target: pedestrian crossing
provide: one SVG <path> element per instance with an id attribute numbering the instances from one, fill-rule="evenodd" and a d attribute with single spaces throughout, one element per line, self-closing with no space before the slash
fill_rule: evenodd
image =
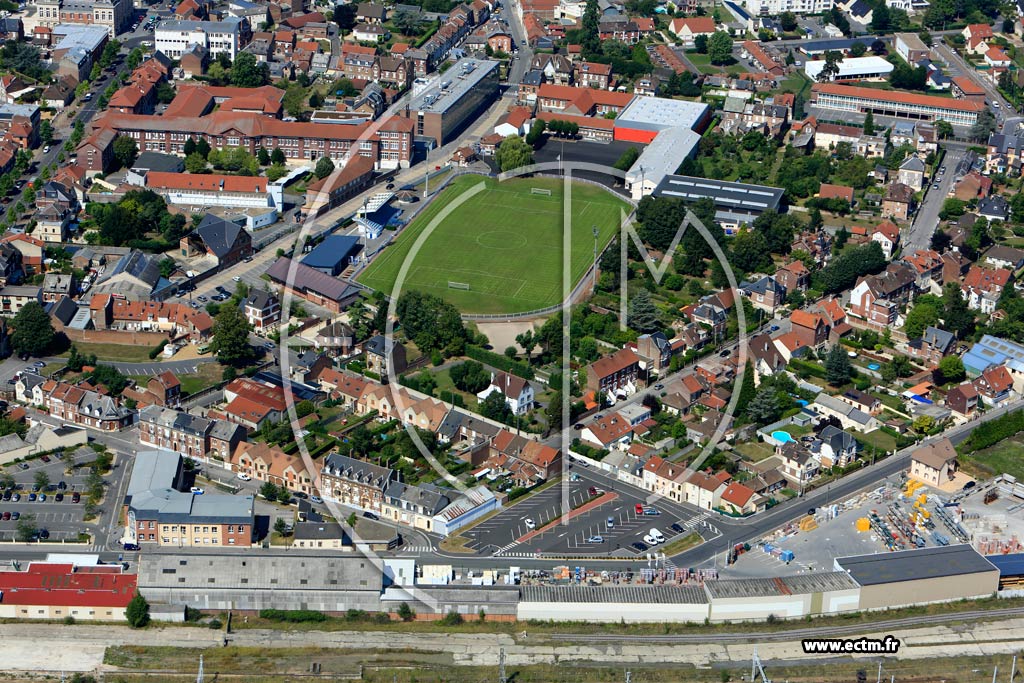
<path id="1" fill-rule="evenodd" d="M 684 523 L 683 526 L 688 529 L 692 529 L 698 526 L 705 520 L 709 518 L 709 514 L 703 513 L 695 517 L 691 518 Z"/>
<path id="2" fill-rule="evenodd" d="M 506 551 L 519 545 L 518 540 L 507 545 L 497 549 L 494 554 L 497 555 L 502 554 Z"/>
<path id="3" fill-rule="evenodd" d="M 435 550 L 432 546 L 428 545 L 402 545 L 401 549 L 403 552 L 420 553 L 430 553 Z"/>

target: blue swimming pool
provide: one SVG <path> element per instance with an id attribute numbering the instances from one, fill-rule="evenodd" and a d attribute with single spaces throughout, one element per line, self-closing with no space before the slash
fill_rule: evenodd
<path id="1" fill-rule="evenodd" d="M 773 439 L 781 444 L 784 444 L 791 441 L 794 441 L 793 437 L 787 432 L 783 431 L 773 431 L 771 435 Z"/>
<path id="2" fill-rule="evenodd" d="M 807 400 L 801 399 L 796 399 L 796 403 L 804 407 L 806 407 L 809 403 Z"/>
<path id="3" fill-rule="evenodd" d="M 876 371 L 880 369 L 880 364 L 876 363 L 871 363 L 867 366 L 869 370 Z"/>

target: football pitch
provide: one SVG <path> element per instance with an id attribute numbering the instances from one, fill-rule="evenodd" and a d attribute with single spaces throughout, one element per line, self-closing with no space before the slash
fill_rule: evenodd
<path id="1" fill-rule="evenodd" d="M 487 187 L 459 205 L 430 233 L 409 266 L 402 289 L 424 291 L 443 297 L 465 313 L 492 314 L 523 312 L 555 305 L 562 301 L 563 208 L 564 181 L 551 178 L 520 178 L 503 181 L 469 174 L 456 179 L 427 205 L 391 246 L 385 248 L 358 278 L 361 283 L 391 295 L 402 266 L 419 236 L 442 210 L 483 182 Z M 571 189 L 572 242 L 571 257 L 572 288 L 592 264 L 594 243 L 592 228 L 598 228 L 598 249 L 604 249 L 620 227 L 620 209 L 629 215 L 630 205 L 599 187 L 576 182 Z M 550 195 L 534 191 L 550 191 Z"/>

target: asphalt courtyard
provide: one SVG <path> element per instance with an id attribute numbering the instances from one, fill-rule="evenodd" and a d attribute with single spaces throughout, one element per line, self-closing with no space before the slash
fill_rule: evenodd
<path id="1" fill-rule="evenodd" d="M 708 515 L 679 504 L 668 504 L 663 501 L 647 504 L 650 493 L 606 478 L 603 474 L 578 465 L 573 465 L 567 478 L 560 484 L 536 493 L 467 531 L 465 535 L 472 539 L 466 546 L 480 553 L 514 557 L 532 557 L 538 554 L 633 557 L 642 556 L 655 549 L 643 540 L 653 528 L 659 530 L 666 543 L 700 528 Z M 563 494 L 567 511 L 578 511 L 570 518 L 559 522 L 563 509 Z M 590 501 L 599 503 L 583 511 L 578 510 Z M 530 534 L 535 530 L 543 530 L 540 534 Z M 529 540 L 521 540 L 530 533 Z M 601 497 L 606 492 L 615 494 Z"/>

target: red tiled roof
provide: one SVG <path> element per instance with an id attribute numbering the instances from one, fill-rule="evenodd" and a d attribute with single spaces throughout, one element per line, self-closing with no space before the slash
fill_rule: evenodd
<path id="1" fill-rule="evenodd" d="M 753 490 L 739 483 L 731 483 L 721 495 L 722 501 L 734 505 L 739 508 L 743 508 L 755 494 Z"/>
<path id="2" fill-rule="evenodd" d="M 979 112 L 985 108 L 984 104 L 978 102 L 966 100 L 958 100 L 942 97 L 895 91 L 887 91 L 869 88 L 828 83 L 818 83 L 812 86 L 812 92 L 817 92 L 887 102 L 925 106 L 968 112 Z"/>
<path id="3" fill-rule="evenodd" d="M 980 86 L 975 83 L 972 79 L 967 76 L 956 76 L 951 79 L 953 84 L 957 86 L 965 95 L 974 96 L 985 95 L 985 90 Z"/>
<path id="4" fill-rule="evenodd" d="M 145 178 L 147 187 L 155 189 L 183 190 L 188 189 L 207 191 L 214 191 L 248 193 L 265 193 L 267 189 L 267 181 L 266 177 L 216 175 L 163 172 L 150 171 Z"/>
<path id="5" fill-rule="evenodd" d="M 818 196 L 823 199 L 838 198 L 852 203 L 854 195 L 853 188 L 825 183 L 821 183 Z"/>
<path id="6" fill-rule="evenodd" d="M 581 129 L 588 128 L 598 130 L 604 130 L 613 131 L 615 121 L 601 117 L 593 117 L 572 115 L 559 112 L 538 112 L 536 118 L 547 122 L 556 121 L 564 121 L 572 123 L 577 123 Z"/>

